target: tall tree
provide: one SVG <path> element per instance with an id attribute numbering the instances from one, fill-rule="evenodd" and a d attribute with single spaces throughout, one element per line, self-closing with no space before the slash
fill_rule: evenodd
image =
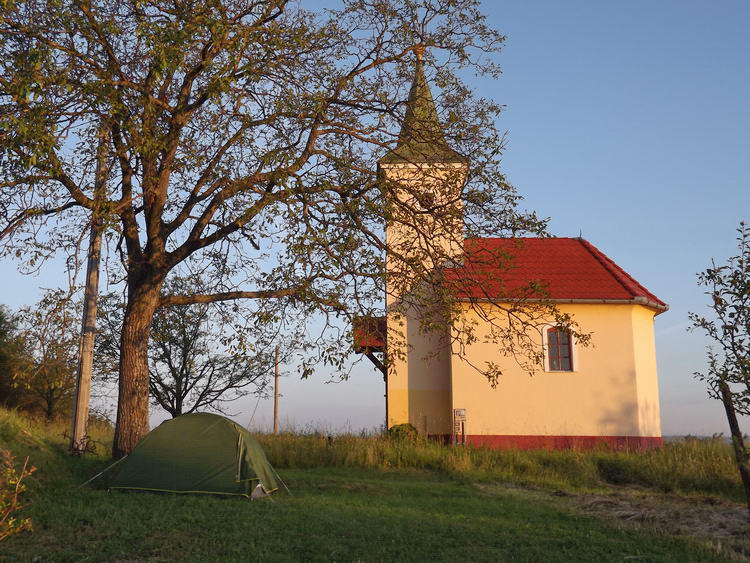
<path id="1" fill-rule="evenodd" d="M 253 299 L 268 322 L 287 323 L 292 311 L 299 319 L 322 314 L 322 332 L 299 346 L 312 358 L 340 368 L 350 347 L 341 345 L 340 317 L 383 311 L 386 251 L 391 263 L 402 262 L 408 282 L 440 283 L 424 264 L 389 247 L 383 235 L 386 221 L 418 224 L 426 212 L 440 231 L 455 230 L 458 217 L 444 198 L 402 197 L 404 187 L 378 176 L 376 161 L 396 145 L 414 69 L 412 51 L 426 44 L 425 70 L 440 90 L 440 117 L 450 144 L 472 162 L 468 178 L 460 194 L 470 236 L 503 236 L 542 232 L 545 222 L 515 209 L 519 198 L 498 169 L 503 140 L 494 124 L 501 107 L 491 100 L 477 99 L 456 72 L 469 70 L 496 77 L 499 71 L 487 55 L 500 48 L 504 37 L 487 25 L 476 0 L 343 0 L 340 7 L 315 13 L 287 0 L 17 0 L 4 3 L 0 19 L 0 148 L 4 249 L 34 263 L 76 233 L 96 206 L 115 237 L 109 249 L 119 256 L 127 296 L 120 344 L 119 395 L 113 454 L 126 455 L 148 430 L 149 377 L 148 346 L 154 315 L 160 307 Z M 538 342 L 526 334 L 540 316 L 555 312 L 522 295 L 506 298 L 516 304 L 500 309 L 514 328 L 497 331 L 499 350 L 519 357 L 519 347 L 539 360 Z M 98 126 L 106 129 L 114 160 L 103 201 L 97 204 L 93 194 Z M 210 281 L 210 292 L 174 296 L 162 290 L 169 275 L 197 274 Z M 441 265 L 451 259 L 436 247 L 430 262 Z M 431 299 L 440 293 L 424 291 L 416 299 Z M 463 244 L 464 231 L 458 228 L 455 244 Z M 432 178 L 435 190 L 445 178 Z"/>
<path id="2" fill-rule="evenodd" d="M 742 222 L 737 230 L 738 254 L 729 258 L 726 264 L 717 266 L 712 260 L 711 267 L 698 274 L 698 282 L 707 288 L 706 293 L 711 301 L 709 305 L 712 312 L 710 317 L 689 313 L 694 328 L 701 328 L 714 344 L 708 348 L 708 368 L 706 372 L 696 372 L 695 376 L 707 383 L 710 396 L 722 401 L 730 428 L 735 456 L 747 498 L 748 507 L 750 511 L 750 451 L 740 428 L 737 415 L 750 416 L 750 229 L 746 223 Z"/>
<path id="3" fill-rule="evenodd" d="M 226 404 L 252 393 L 263 393 L 273 369 L 272 343 L 275 333 L 263 334 L 253 328 L 252 323 L 241 322 L 239 309 L 209 303 L 172 306 L 160 309 L 154 314 L 149 347 L 149 387 L 153 404 L 163 409 L 173 417 L 201 410 L 224 412 Z M 105 380 L 116 374 L 119 361 L 119 337 L 122 325 L 124 305 L 116 294 L 104 295 L 100 318 L 100 333 L 96 350 L 99 378 Z M 198 277 L 170 279 L 166 284 L 168 293 L 178 295 L 192 294 L 202 282 Z"/>

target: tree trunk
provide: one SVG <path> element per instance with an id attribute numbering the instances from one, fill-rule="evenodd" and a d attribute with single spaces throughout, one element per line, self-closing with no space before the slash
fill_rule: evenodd
<path id="1" fill-rule="evenodd" d="M 55 403 L 53 398 L 47 397 L 45 400 L 45 415 L 47 423 L 53 422 L 54 418 L 54 409 Z"/>
<path id="2" fill-rule="evenodd" d="M 729 388 L 726 383 L 722 382 L 719 385 L 721 394 L 721 398 L 724 405 L 731 432 L 732 442 L 736 461 L 743 485 L 749 511 L 750 509 L 750 456 L 744 443 L 744 439 L 737 420 L 736 413 Z"/>
<path id="3" fill-rule="evenodd" d="M 155 283 L 140 283 L 141 287 L 129 292 L 128 304 L 124 316 L 121 340 L 119 376 L 119 391 L 117 417 L 113 447 L 113 457 L 117 459 L 129 454 L 137 444 L 149 431 L 149 383 L 148 348 L 152 319 L 158 304 L 161 282 Z"/>

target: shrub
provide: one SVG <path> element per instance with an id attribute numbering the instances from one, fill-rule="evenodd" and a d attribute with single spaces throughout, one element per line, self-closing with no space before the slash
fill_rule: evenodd
<path id="1" fill-rule="evenodd" d="M 16 514 L 23 507 L 20 498 L 26 487 L 23 481 L 37 469 L 33 466 L 29 467 L 27 456 L 21 469 L 17 471 L 11 451 L 0 449 L 0 541 L 18 533 L 32 530 L 32 523 L 29 518 L 21 519 L 17 518 Z"/>
<path id="2" fill-rule="evenodd" d="M 395 425 L 388 429 L 388 436 L 393 439 L 411 441 L 416 441 L 419 436 L 418 430 L 411 423 L 405 423 L 401 424 Z"/>

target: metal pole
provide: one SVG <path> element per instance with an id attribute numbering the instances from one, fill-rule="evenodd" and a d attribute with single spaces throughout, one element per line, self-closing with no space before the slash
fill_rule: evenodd
<path id="1" fill-rule="evenodd" d="M 385 402 L 385 432 L 387 433 L 389 429 L 389 408 L 388 385 L 388 374 L 386 369 L 383 376 L 384 378 L 385 394 L 384 392 Z"/>
<path id="2" fill-rule="evenodd" d="M 274 427 L 273 431 L 275 435 L 279 433 L 279 346 L 277 345 L 275 349 L 275 364 L 274 387 L 274 421 L 273 423 Z"/>
<path id="3" fill-rule="evenodd" d="M 94 195 L 95 207 L 92 213 L 90 239 L 89 245 L 79 353 L 77 384 L 71 424 L 72 428 L 71 453 L 79 455 L 85 452 L 88 438 L 87 433 L 95 335 L 96 324 L 102 230 L 101 210 L 96 208 L 103 196 L 107 177 L 107 162 L 109 151 L 107 130 L 101 125 L 99 132 L 99 141 L 95 176 Z"/>

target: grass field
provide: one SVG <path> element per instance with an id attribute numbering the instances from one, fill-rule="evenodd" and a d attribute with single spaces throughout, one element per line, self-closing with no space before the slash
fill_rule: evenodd
<path id="1" fill-rule="evenodd" d="M 278 468 L 351 467 L 397 469 L 421 469 L 441 472 L 447 475 L 479 482 L 505 481 L 526 486 L 590 492 L 603 490 L 613 485 L 632 485 L 669 493 L 713 495 L 742 503 L 744 495 L 730 447 L 720 439 L 690 439 L 669 443 L 659 449 L 639 453 L 617 452 L 606 449 L 583 451 L 572 450 L 556 451 L 500 451 L 488 449 L 448 448 L 430 441 L 412 442 L 395 442 L 386 438 L 339 436 L 330 441 L 326 435 L 308 434 L 257 435 L 270 461 Z"/>
<path id="2" fill-rule="evenodd" d="M 694 505 L 741 514 L 730 473 L 719 469 L 723 462 L 707 461 L 718 444 L 687 444 L 692 456 L 706 449 L 701 479 L 686 480 L 683 475 L 668 480 L 659 465 L 678 462 L 656 461 L 657 453 L 639 455 L 604 452 L 469 452 L 425 444 L 400 444 L 372 438 L 340 437 L 332 442 L 317 436 L 262 437 L 269 455 L 293 493 L 256 501 L 195 496 L 118 493 L 76 486 L 107 465 L 106 452 L 78 459 L 65 455 L 61 427 L 34 424 L 13 413 L 0 411 L 0 447 L 10 447 L 20 460 L 27 454 L 38 468 L 27 494 L 30 504 L 24 512 L 34 520 L 34 530 L 0 543 L 0 560 L 45 561 L 208 561 L 212 560 L 345 561 L 607 561 L 631 559 L 650 561 L 723 561 L 739 557 L 744 547 L 736 537 L 687 534 L 653 526 L 649 521 L 625 520 L 599 511 L 600 503 L 624 494 L 665 505 L 680 501 L 679 512 Z M 666 460 L 688 455 L 675 449 L 661 452 Z M 107 441 L 108 432 L 98 428 L 98 440 Z M 639 481 L 639 487 L 623 487 L 622 481 Z M 630 479 L 630 467 L 640 467 L 637 478 Z M 728 482 L 701 490 L 701 483 Z M 574 475 L 588 467 L 580 481 Z"/>

